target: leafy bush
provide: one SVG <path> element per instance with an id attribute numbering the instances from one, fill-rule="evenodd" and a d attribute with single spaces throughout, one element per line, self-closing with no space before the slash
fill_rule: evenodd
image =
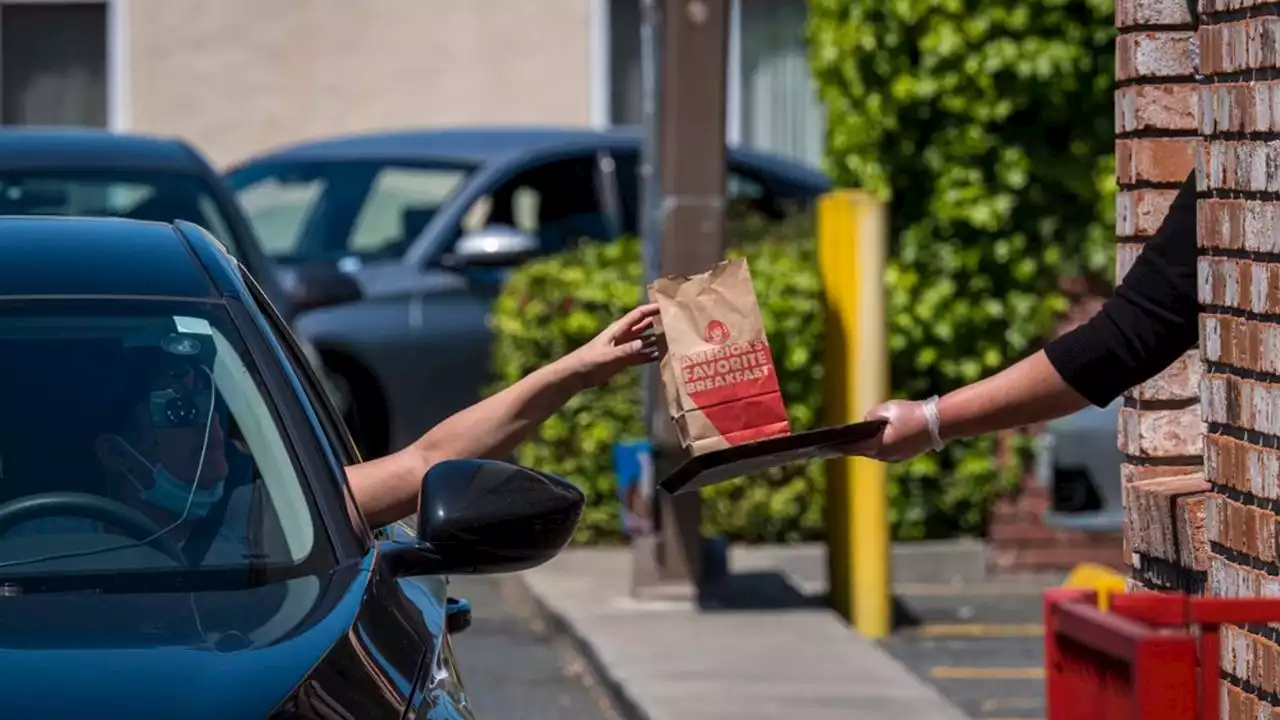
<path id="1" fill-rule="evenodd" d="M 494 365 L 499 385 L 507 385 L 585 342 L 640 301 L 643 272 L 638 240 L 631 239 L 609 244 L 587 244 L 572 252 L 529 264 L 512 275 L 497 302 L 494 314 Z M 627 371 L 602 388 L 579 395 L 541 427 L 537 434 L 516 451 L 519 462 L 560 475 L 582 487 L 587 496 L 587 507 L 576 540 L 588 543 L 618 538 L 621 528 L 610 453 L 614 441 L 646 435 L 641 416 L 641 374 Z M 748 258 L 790 419 L 797 430 L 814 427 L 820 416 L 824 317 L 813 237 L 790 240 L 782 239 L 757 239 L 731 250 L 730 256 Z M 824 480 L 820 462 L 765 473 L 748 480 L 718 485 L 704 491 L 704 529 L 708 533 L 746 541 L 787 541 L 822 537 Z M 741 235 L 765 236 L 767 232 L 742 230 Z"/>
<path id="2" fill-rule="evenodd" d="M 1114 63 L 1113 0 L 810 0 L 808 37 L 812 67 L 828 112 L 828 169 L 838 185 L 865 188 L 890 201 L 893 238 L 887 279 L 892 383 L 896 396 L 918 398 L 954 389 L 1010 364 L 1042 338 L 1067 304 L 1057 285 L 1063 276 L 1111 277 L 1114 209 L 1113 107 Z M 923 537 L 981 530 L 992 495 L 1002 492 L 992 439 L 983 437 L 893 468 L 895 527 L 899 537 Z"/>

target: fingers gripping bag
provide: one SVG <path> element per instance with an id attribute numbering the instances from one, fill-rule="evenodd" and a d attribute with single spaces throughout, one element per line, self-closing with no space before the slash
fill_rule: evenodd
<path id="1" fill-rule="evenodd" d="M 668 408 L 684 448 L 693 455 L 789 434 L 791 430 L 746 259 L 737 259 L 717 264 L 707 272 L 691 276 L 660 278 L 648 287 L 649 299 L 660 307 L 660 326 L 667 349 L 659 368 Z"/>

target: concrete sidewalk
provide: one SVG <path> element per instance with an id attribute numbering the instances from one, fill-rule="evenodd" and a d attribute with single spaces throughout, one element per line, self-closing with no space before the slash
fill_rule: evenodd
<path id="1" fill-rule="evenodd" d="M 605 682 L 610 683 L 628 715 L 646 720 L 713 720 L 748 717 L 785 717 L 789 720 L 866 719 L 961 720 L 967 716 L 872 642 L 861 638 L 781 568 L 774 568 L 769 555 L 735 547 L 730 553 L 730 577 L 722 605 L 707 607 L 684 601 L 637 601 L 630 597 L 631 560 L 627 548 L 613 549 L 570 549 L 547 565 L 519 575 L 544 612 L 575 636 Z"/>

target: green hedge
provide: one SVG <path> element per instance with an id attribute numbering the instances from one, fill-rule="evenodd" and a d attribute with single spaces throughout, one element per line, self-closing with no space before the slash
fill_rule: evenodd
<path id="1" fill-rule="evenodd" d="M 1113 0 L 810 0 L 808 35 L 811 63 L 828 115 L 828 170 L 839 185 L 869 189 L 890 201 L 893 242 L 887 281 L 894 395 L 916 398 L 957 388 L 1010 364 L 1042 338 L 1067 304 L 1057 285 L 1063 276 L 1110 278 L 1113 259 L 1114 182 L 1113 131 L 1114 49 Z M 897 533 L 905 538 L 981 530 L 991 492 L 1000 490 L 991 439 L 981 439 L 893 468 Z"/>
<path id="2" fill-rule="evenodd" d="M 495 306 L 494 364 L 499 384 L 506 385 L 588 340 L 640 301 L 642 268 L 638 241 L 627 240 L 609 244 L 587 244 L 575 252 L 533 263 L 514 273 Z M 576 540 L 591 542 L 618 538 L 621 529 L 610 452 L 614 441 L 643 436 L 640 372 L 625 372 L 603 388 L 583 393 L 541 427 L 536 436 L 517 449 L 520 463 L 558 474 L 583 487 L 588 497 L 588 506 Z M 820 416 L 823 311 L 813 241 L 750 241 L 730 254 L 748 257 L 790 418 L 796 430 L 814 427 Z M 811 463 L 737 482 L 723 484 L 704 491 L 705 532 L 745 541 L 791 541 L 822 536 L 823 475 L 820 463 Z"/>

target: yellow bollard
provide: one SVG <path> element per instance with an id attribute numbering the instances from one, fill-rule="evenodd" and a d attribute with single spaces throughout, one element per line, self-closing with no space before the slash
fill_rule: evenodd
<path id="1" fill-rule="evenodd" d="M 885 333 L 884 278 L 887 248 L 887 215 L 885 205 L 867 193 L 841 190 L 826 194 L 818 202 L 818 251 L 827 312 L 824 404 L 827 424 L 834 425 L 860 421 L 867 411 L 888 396 L 888 359 Z M 885 465 L 867 458 L 841 458 L 829 461 L 827 522 L 831 605 L 867 638 L 882 638 L 891 632 L 892 612 L 889 532 Z"/>
<path id="2" fill-rule="evenodd" d="M 1085 588 L 1094 590 L 1097 594 L 1097 604 L 1100 610 L 1105 612 L 1109 610 L 1112 595 L 1125 593 L 1127 587 L 1125 575 L 1109 567 L 1094 563 L 1083 563 L 1074 567 L 1062 583 L 1062 587 L 1073 588 Z"/>

